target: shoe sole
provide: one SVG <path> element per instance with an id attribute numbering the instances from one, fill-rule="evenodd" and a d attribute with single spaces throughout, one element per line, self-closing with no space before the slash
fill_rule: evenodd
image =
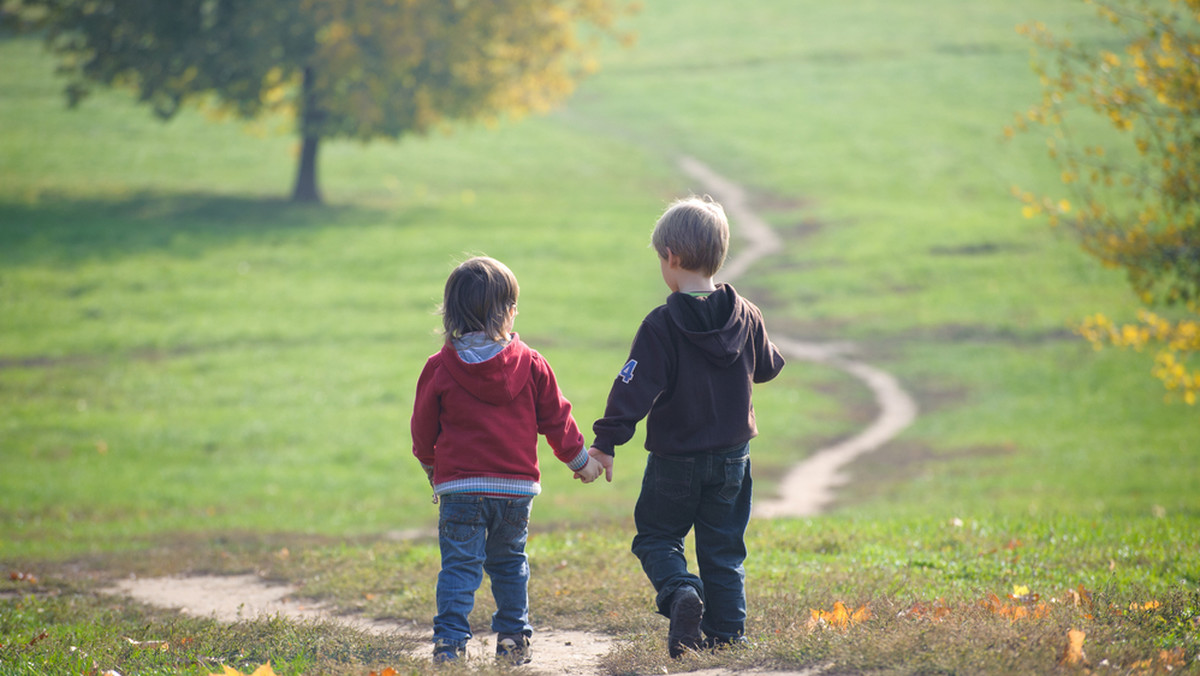
<path id="1" fill-rule="evenodd" d="M 689 596 L 674 604 L 671 609 L 670 626 L 668 637 L 668 645 L 670 656 L 675 659 L 689 650 L 695 651 L 699 649 L 702 641 L 700 630 L 703 612 L 703 602 L 696 596 Z"/>

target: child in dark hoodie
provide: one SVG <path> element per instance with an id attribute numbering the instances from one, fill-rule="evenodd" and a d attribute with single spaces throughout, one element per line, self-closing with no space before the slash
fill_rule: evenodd
<path id="1" fill-rule="evenodd" d="M 527 586 L 530 573 L 525 550 L 532 499 L 541 491 L 537 452 L 538 434 L 544 435 L 553 451 L 585 484 L 596 480 L 603 468 L 590 454 L 548 362 L 512 332 L 519 290 L 515 276 L 503 263 L 487 257 L 476 257 L 459 264 L 446 281 L 442 310 L 446 341 L 441 350 L 428 358 L 417 384 L 411 427 L 413 450 L 430 480 L 440 507 L 439 532 L 442 566 L 437 583 L 437 615 L 434 620 L 434 661 L 447 662 L 461 658 L 472 635 L 468 619 L 484 570 L 488 573 L 497 607 L 491 626 L 497 633 L 496 657 L 517 664 L 529 662 L 532 629 L 529 623 Z"/>
<path id="2" fill-rule="evenodd" d="M 658 220 L 651 239 L 659 257 L 663 279 L 672 292 L 666 303 L 647 314 L 634 338 L 629 357 L 611 387 L 604 416 L 594 424 L 595 441 L 588 452 L 603 465 L 611 482 L 614 448 L 632 438 L 637 422 L 648 415 L 645 445 L 650 454 L 634 514 L 637 533 L 631 546 L 657 593 L 657 612 L 671 619 L 667 644 L 672 658 L 702 647 L 720 647 L 744 642 L 746 607 L 744 587 L 745 533 L 751 509 L 751 480 L 748 442 L 757 432 L 751 397 L 753 384 L 773 380 L 785 362 L 768 337 L 760 310 L 728 285 L 712 281 L 727 254 L 729 231 L 723 208 L 712 200 L 692 197 L 674 202 Z M 683 539 L 694 528 L 699 576 L 688 572 Z"/>

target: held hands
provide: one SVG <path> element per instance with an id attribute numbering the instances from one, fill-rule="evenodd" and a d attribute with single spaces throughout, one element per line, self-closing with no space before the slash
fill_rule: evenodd
<path id="1" fill-rule="evenodd" d="M 614 457 L 593 446 L 588 452 L 592 459 L 596 461 L 604 468 L 607 482 L 611 483 L 613 475 L 613 463 Z"/>
<path id="2" fill-rule="evenodd" d="M 590 483 L 596 480 L 604 470 L 602 466 L 594 457 L 589 457 L 586 465 L 574 473 L 574 478 L 580 479 L 585 484 Z"/>
<path id="3" fill-rule="evenodd" d="M 601 473 L 604 473 L 607 481 L 611 483 L 613 472 L 613 456 L 606 453 L 595 447 L 591 447 L 588 451 L 589 458 L 587 464 L 574 474 L 574 478 L 579 479 L 584 483 L 590 483 L 598 479 Z"/>

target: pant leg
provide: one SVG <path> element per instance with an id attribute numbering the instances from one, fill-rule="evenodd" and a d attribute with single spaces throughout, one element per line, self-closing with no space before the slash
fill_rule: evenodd
<path id="1" fill-rule="evenodd" d="M 703 599 L 704 589 L 700 578 L 688 571 L 684 551 L 684 539 L 691 529 L 695 518 L 700 496 L 695 458 L 662 456 L 651 453 L 648 459 L 641 490 L 634 512 L 637 533 L 632 544 L 632 551 L 639 559 L 646 574 L 656 591 L 656 605 L 659 613 L 669 617 L 671 596 L 682 585 L 687 584 L 696 588 Z"/>
<path id="2" fill-rule="evenodd" d="M 709 463 L 706 480 L 701 492 L 695 525 L 697 561 L 704 587 L 705 612 L 701 629 L 711 638 L 728 639 L 743 635 L 745 628 L 746 611 L 744 562 L 746 555 L 744 536 L 750 517 L 752 489 L 748 446 L 725 454 L 706 456 Z"/>
<path id="3" fill-rule="evenodd" d="M 529 622 L 529 606 L 527 589 L 529 577 L 529 568 L 525 547 L 527 538 L 532 498 L 514 499 L 487 499 L 491 506 L 484 568 L 489 576 L 497 609 L 492 619 L 492 630 L 498 633 L 532 635 L 532 628 Z"/>
<path id="4" fill-rule="evenodd" d="M 474 606 L 474 595 L 482 581 L 487 528 L 484 519 L 482 497 L 447 495 L 440 499 L 439 536 L 442 563 L 437 582 L 437 614 L 434 619 L 434 640 L 464 647 L 472 636 L 468 618 Z"/>

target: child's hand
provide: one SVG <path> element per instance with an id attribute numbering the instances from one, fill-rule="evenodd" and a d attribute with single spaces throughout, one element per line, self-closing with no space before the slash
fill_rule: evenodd
<path id="1" fill-rule="evenodd" d="M 593 457 L 589 457 L 587 464 L 582 468 L 574 473 L 574 477 L 579 479 L 586 484 L 595 481 L 603 471 L 603 466 Z"/>
<path id="2" fill-rule="evenodd" d="M 606 480 L 611 483 L 613 475 L 613 456 L 608 454 L 593 446 L 588 451 L 590 456 L 599 462 L 604 469 L 606 474 Z"/>

